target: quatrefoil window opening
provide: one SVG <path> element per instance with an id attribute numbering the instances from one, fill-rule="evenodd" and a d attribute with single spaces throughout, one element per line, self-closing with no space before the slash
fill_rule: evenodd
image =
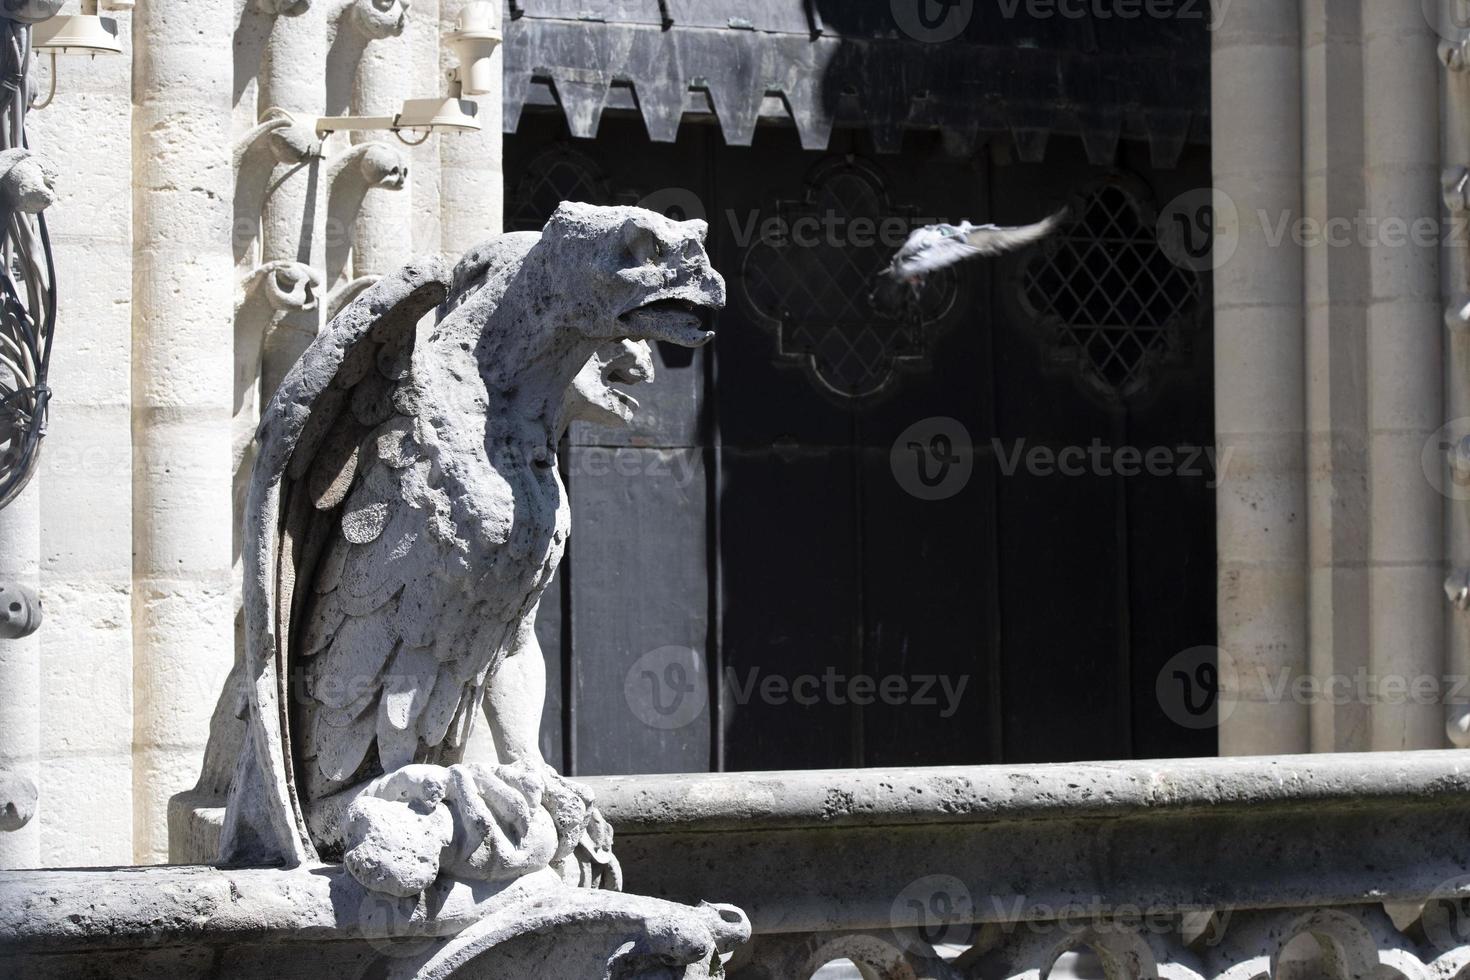
<path id="1" fill-rule="evenodd" d="M 1122 181 L 1111 181 L 1091 187 L 1074 201 L 1070 220 L 1024 268 L 1021 281 L 1022 301 L 1036 317 L 1051 327 L 1054 353 L 1074 366 L 1086 383 L 1110 399 L 1125 399 L 1145 393 L 1161 366 L 1181 355 L 1184 328 L 1195 319 L 1204 291 L 1198 274 L 1171 261 L 1160 247 L 1151 214 Z"/>
<path id="2" fill-rule="evenodd" d="M 776 330 L 778 359 L 801 364 L 820 389 L 844 399 L 866 398 L 889 389 L 898 364 L 920 362 L 927 357 L 927 329 L 942 320 L 956 304 L 958 283 L 949 271 L 932 277 L 918 305 L 897 315 L 878 309 L 871 299 L 878 273 L 887 265 L 898 244 L 884 239 L 882 228 L 893 229 L 898 218 L 905 234 L 916 225 L 917 209 L 892 205 L 881 175 L 873 168 L 851 157 L 819 163 L 809 176 L 801 200 L 776 200 L 774 210 L 762 213 L 757 227 L 773 216 L 783 233 L 756 239 L 747 248 L 740 274 L 746 299 L 758 318 Z"/>

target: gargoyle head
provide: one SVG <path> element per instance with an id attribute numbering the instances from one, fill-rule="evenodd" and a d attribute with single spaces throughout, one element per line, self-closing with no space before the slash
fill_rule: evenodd
<path id="1" fill-rule="evenodd" d="M 622 339 L 601 346 L 581 369 L 568 390 L 566 402 L 566 421 L 578 420 L 601 426 L 616 427 L 629 423 L 639 405 L 635 397 L 613 386 L 617 384 L 635 385 L 652 381 L 655 373 L 651 350 L 647 342 Z"/>
<path id="2" fill-rule="evenodd" d="M 543 230 L 541 242 L 555 259 L 561 275 L 577 282 L 571 316 L 577 328 L 588 337 L 665 341 L 689 347 L 700 346 L 714 336 L 704 323 L 704 313 L 724 307 L 726 295 L 724 279 L 712 268 L 704 244 L 708 226 L 702 221 L 674 221 L 650 210 L 633 207 L 602 207 L 568 202 L 560 205 Z"/>
<path id="3" fill-rule="evenodd" d="M 362 155 L 359 163 L 360 171 L 369 186 L 391 190 L 402 190 L 406 184 L 409 172 L 409 166 L 403 155 L 396 147 L 380 142 L 363 143 Z"/>
<path id="4" fill-rule="evenodd" d="M 55 166 L 23 147 L 0 152 L 0 202 L 7 208 L 30 214 L 40 213 L 56 201 L 55 183 L 58 175 Z"/>
<path id="5" fill-rule="evenodd" d="M 402 35 L 406 27 L 409 8 L 409 0 L 357 0 L 352 9 L 352 13 L 357 25 L 364 35 L 370 38 L 379 40 Z"/>

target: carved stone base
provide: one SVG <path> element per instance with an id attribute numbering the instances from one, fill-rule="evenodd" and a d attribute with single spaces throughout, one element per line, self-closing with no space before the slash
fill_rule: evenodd
<path id="1" fill-rule="evenodd" d="M 93 976 L 129 980 L 166 976 L 174 980 L 229 978 L 390 980 L 522 980 L 531 976 L 574 980 L 697 980 L 724 975 L 722 961 L 751 935 L 746 917 L 732 906 L 686 906 L 646 897 L 569 888 L 549 872 L 539 872 L 501 887 L 442 880 L 421 896 L 397 900 L 365 891 L 338 865 L 286 870 L 189 867 L 0 872 L 0 975 L 44 980 Z"/>

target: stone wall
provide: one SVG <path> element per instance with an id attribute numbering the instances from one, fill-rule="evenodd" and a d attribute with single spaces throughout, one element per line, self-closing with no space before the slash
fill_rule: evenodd
<path id="1" fill-rule="evenodd" d="M 471 136 L 434 136 L 413 149 L 387 138 L 332 136 L 319 159 L 297 164 L 248 151 L 257 122 L 273 104 L 308 115 L 395 112 L 399 100 L 447 93 L 442 39 L 462 3 L 416 0 L 400 33 L 377 38 L 359 32 L 351 0 L 285 4 L 252 0 L 141 1 L 133 10 L 102 10 L 119 21 L 124 55 L 60 58 L 56 101 L 31 115 L 30 143 L 59 165 L 59 202 L 48 211 L 60 279 L 60 315 L 51 378 L 55 397 L 39 475 L 0 527 L 4 571 L 23 578 L 36 567 L 47 618 L 38 634 L 0 650 L 9 704 L 0 714 L 0 765 L 33 775 L 41 791 L 37 815 L 27 829 L 0 837 L 0 868 L 155 863 L 167 858 L 166 800 L 196 781 L 212 711 L 234 656 L 238 571 L 231 545 L 237 518 L 229 488 L 258 404 L 351 283 L 420 254 L 457 252 L 500 229 L 499 96 L 481 99 L 485 131 Z M 296 311 L 251 301 L 265 260 L 305 261 L 304 279 L 316 282 L 314 309 Z M 372 139 L 408 171 L 401 187 L 352 187 L 357 139 Z"/>

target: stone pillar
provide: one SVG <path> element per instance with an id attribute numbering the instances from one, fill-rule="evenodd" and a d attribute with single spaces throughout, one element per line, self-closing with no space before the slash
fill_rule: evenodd
<path id="1" fill-rule="evenodd" d="M 419 87 L 433 83 L 429 78 L 418 79 L 412 76 L 412 51 L 406 16 L 401 27 L 393 30 L 372 15 L 376 8 L 369 0 L 357 0 L 356 28 L 369 39 L 357 72 L 352 98 L 353 115 L 393 115 L 404 99 L 416 94 Z M 410 237 L 412 196 L 406 183 L 402 187 L 368 190 L 354 224 L 353 277 L 380 276 L 396 269 L 412 258 Z M 352 134 L 354 144 L 380 143 L 404 166 L 408 168 L 407 148 L 392 133 L 360 132 Z"/>
<path id="2" fill-rule="evenodd" d="M 191 0 L 186 3 L 141 3 L 134 14 L 134 177 L 133 442 L 135 709 L 134 829 L 136 862 L 162 861 L 167 855 L 166 807 L 170 795 L 192 785 L 206 740 L 211 708 L 232 662 L 230 538 L 230 393 L 232 388 L 231 133 L 233 1 Z"/>
<path id="3" fill-rule="evenodd" d="M 1366 361 L 1367 249 L 1352 235 L 1346 241 L 1314 242 L 1305 252 L 1307 473 L 1309 572 L 1309 661 L 1313 677 L 1354 676 L 1368 669 L 1368 552 L 1366 472 Z M 1357 214 L 1365 208 L 1363 173 L 1364 139 L 1360 5 L 1329 0 L 1303 0 L 1304 208 L 1312 227 L 1328 227 L 1328 222 Z M 1369 748 L 1369 706 L 1360 699 L 1316 699 L 1311 706 L 1311 749 L 1318 752 L 1353 751 Z"/>
<path id="4" fill-rule="evenodd" d="M 1443 422 L 1443 326 L 1438 265 L 1439 192 L 1438 73 L 1435 32 L 1414 4 L 1366 3 L 1362 4 L 1366 185 L 1369 216 L 1378 222 L 1369 251 L 1370 297 L 1367 317 L 1370 667 L 1381 691 L 1372 706 L 1372 748 L 1382 750 L 1442 747 L 1444 739 L 1443 716 L 1438 703 L 1420 703 L 1404 694 L 1425 677 L 1437 685 L 1444 668 L 1443 549 L 1443 497 L 1425 476 L 1421 454 Z"/>
<path id="5" fill-rule="evenodd" d="M 1307 668 L 1307 558 L 1306 533 L 1303 257 L 1290 238 L 1272 244 L 1271 221 L 1295 221 L 1302 212 L 1301 13 L 1299 0 L 1238 0 L 1212 34 L 1212 114 L 1218 247 L 1233 239 L 1239 247 L 1215 272 L 1216 429 L 1219 452 L 1232 454 L 1228 476 L 1218 490 L 1219 636 L 1222 658 L 1221 754 L 1298 753 L 1309 749 L 1309 706 L 1269 695 L 1279 682 L 1301 676 Z M 1230 223 L 1225 201 L 1233 202 L 1239 220 Z"/>
<path id="6" fill-rule="evenodd" d="M 1470 346 L 1470 253 L 1464 234 L 1470 219 L 1470 65 L 1466 64 L 1466 48 L 1447 39 L 1439 45 L 1443 69 L 1440 104 L 1442 187 L 1448 219 L 1455 233 L 1445 237 L 1441 259 L 1441 282 L 1446 304 L 1444 376 L 1446 418 L 1454 421 L 1449 430 L 1455 438 L 1470 434 Z M 1446 492 L 1445 521 L 1446 553 L 1452 573 L 1451 598 L 1458 598 L 1456 579 L 1463 580 L 1464 570 L 1470 567 L 1470 501 L 1461 498 L 1470 494 L 1448 491 L 1466 486 L 1450 482 L 1448 468 L 1440 472 Z M 1452 604 L 1446 611 L 1446 672 L 1452 676 L 1470 676 L 1470 618 Z M 1470 702 L 1446 704 L 1446 730 L 1451 743 L 1460 748 L 1470 747 Z M 1460 0 L 1442 0 L 1445 15 L 1453 14 Z M 1446 439 L 1441 447 L 1448 448 L 1452 439 Z"/>
<path id="7" fill-rule="evenodd" d="M 476 98 L 482 129 L 477 133 L 449 133 L 440 137 L 442 250 L 448 261 L 455 261 L 472 246 L 503 231 L 502 97 L 498 83 L 495 92 Z M 441 39 L 454 31 L 461 11 L 474 0 L 440 0 Z M 445 43 L 441 47 L 441 79 L 457 65 L 453 51 Z M 502 76 L 503 50 L 498 47 L 493 56 L 495 79 Z M 497 25 L 500 4 L 495 3 Z"/>
<path id="8" fill-rule="evenodd" d="M 125 50 L 122 56 L 59 59 L 59 91 L 51 106 L 27 116 L 31 144 L 58 164 L 61 198 L 46 214 L 58 275 L 58 327 L 51 359 L 52 396 L 49 433 L 42 454 L 41 541 L 46 621 L 42 630 L 41 739 L 43 763 L 39 787 L 44 811 L 38 819 L 43 866 L 129 864 L 133 859 L 133 747 L 134 743 L 132 413 L 131 398 L 133 255 L 131 142 L 132 134 L 130 11 L 108 12 L 118 18 Z"/>
<path id="9" fill-rule="evenodd" d="M 23 777 L 40 786 L 40 636 L 34 633 L 22 638 L 0 640 L 0 732 L 0 773 Z M 23 587 L 39 592 L 40 513 L 39 480 L 34 477 L 28 487 L 8 506 L 0 510 L 0 585 L 10 589 Z M 40 867 L 40 820 L 33 818 L 25 827 L 9 832 L 0 832 L 0 870 Z"/>
<path id="10" fill-rule="evenodd" d="M 273 4 L 280 9 L 267 41 L 259 82 L 259 104 L 261 115 L 275 107 L 310 119 L 324 114 L 326 95 L 326 3 L 322 0 L 310 0 L 305 4 Z M 283 131 L 267 138 L 278 141 L 281 163 L 273 176 L 273 186 L 262 211 L 261 262 L 292 261 L 320 270 L 325 266 L 326 213 L 321 159 L 294 157 L 290 151 L 301 148 L 286 137 L 302 135 Z M 261 374 L 261 398 L 268 401 L 282 378 L 317 334 L 321 326 L 322 304 L 317 302 L 311 309 L 294 311 L 280 318 L 265 338 Z"/>

